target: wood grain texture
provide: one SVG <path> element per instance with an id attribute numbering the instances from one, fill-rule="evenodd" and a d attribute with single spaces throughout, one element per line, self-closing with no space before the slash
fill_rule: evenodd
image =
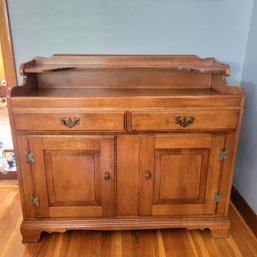
<path id="1" fill-rule="evenodd" d="M 0 244 L 1 250 L 0 257 L 33 257 L 38 256 L 42 257 L 87 256 L 116 257 L 135 257 L 140 256 L 169 257 L 173 256 L 182 257 L 233 257 L 255 257 L 257 254 L 257 240 L 251 232 L 233 205 L 230 205 L 229 214 L 231 221 L 230 237 L 225 239 L 213 239 L 208 230 L 194 230 L 188 231 L 184 229 L 133 231 L 69 231 L 62 233 L 43 234 L 39 243 L 22 244 L 19 229 L 19 225 L 22 219 L 21 208 L 19 198 L 18 187 L 14 185 L 0 185 L 0 233 L 1 237 Z"/>
<path id="2" fill-rule="evenodd" d="M 206 165 L 209 163 L 205 161 L 205 166 L 201 163 L 207 158 L 206 153 L 204 158 L 203 154 L 195 149 L 191 151 L 187 149 L 179 150 L 158 150 L 158 148 L 155 152 L 156 158 L 155 160 L 156 164 L 155 177 L 156 175 L 155 186 L 155 196 L 154 203 L 168 203 L 173 201 L 176 202 L 187 202 L 200 200 L 200 201 L 204 200 L 200 196 L 200 192 L 205 189 L 204 186 L 206 182 L 206 177 L 205 172 L 209 169 Z M 200 182 L 202 179 L 202 187 Z"/>
<path id="3" fill-rule="evenodd" d="M 89 88 L 136 88 L 153 88 L 158 82 L 159 88 L 170 88 L 171 85 L 181 88 L 187 88 L 189 83 L 192 88 L 208 88 L 211 80 L 211 75 L 208 73 L 201 74 L 196 72 L 189 73 L 184 71 L 177 72 L 166 69 L 143 69 L 137 68 L 125 69 L 121 68 L 104 70 L 100 67 L 97 69 L 93 67 L 85 70 L 69 69 L 60 70 L 60 72 L 51 72 L 51 80 L 47 70 L 42 73 L 37 73 L 38 85 L 42 89 L 51 87 L 62 88 L 80 87 Z M 71 85 L 70 81 L 74 81 Z M 198 84 L 194 82 L 198 80 Z"/>
<path id="4" fill-rule="evenodd" d="M 117 138 L 117 183 L 116 196 L 117 200 L 116 207 L 117 212 L 116 213 L 118 216 L 123 215 L 139 215 L 139 196 L 138 192 L 139 188 L 139 145 L 139 136 L 128 136 L 124 135 Z M 126 147 L 127 151 L 122 150 Z"/>
<path id="5" fill-rule="evenodd" d="M 23 110 L 23 112 L 19 112 L 14 114 L 15 122 L 15 128 L 18 130 L 41 130 L 64 131 L 103 131 L 124 131 L 124 112 L 112 112 L 114 113 L 102 112 L 99 110 L 94 112 L 85 110 L 75 110 L 71 112 L 64 111 L 48 110 L 50 112 L 41 111 L 43 112 L 36 112 Z M 64 117 L 67 121 L 70 117 L 72 120 L 79 119 L 79 122 L 74 127 L 70 128 L 66 126 L 59 120 Z"/>
<path id="6" fill-rule="evenodd" d="M 165 228 L 210 229 L 213 237 L 228 237 L 230 222 L 227 215 L 228 201 L 236 150 L 233 142 L 238 142 L 244 99 L 243 91 L 235 88 L 230 89 L 225 78 L 229 73 L 229 66 L 217 62 L 214 58 L 202 59 L 192 56 L 147 56 L 60 55 L 49 58 L 36 58 L 20 67 L 25 80 L 22 87 L 16 87 L 8 92 L 8 100 L 15 145 L 23 209 L 25 213 L 21 228 L 24 242 L 37 241 L 41 232 L 63 232 L 69 230 L 119 230 Z M 34 153 L 36 162 L 27 164 L 25 153 L 29 147 Z M 221 160 L 220 156 L 224 147 L 229 148 L 227 159 Z M 35 204 L 31 195 L 39 196 L 40 204 Z M 71 119 L 76 120 L 77 124 L 73 124 Z M 65 124 L 64 117 L 70 121 Z"/>
<path id="7" fill-rule="evenodd" d="M 35 149 L 34 156 L 36 165 L 31 163 L 31 175 L 33 178 L 33 186 L 34 190 L 40 199 L 36 217 L 89 217 L 110 216 L 114 216 L 114 181 L 115 177 L 114 164 L 114 144 L 113 137 L 109 136 L 105 137 L 86 136 L 76 137 L 65 137 L 29 136 L 28 139 L 29 146 Z M 104 177 L 107 171 L 110 175 L 110 180 L 105 180 Z M 40 179 L 41 174 L 45 174 L 42 179 Z M 25 201 L 29 202 L 29 195 Z"/>
<path id="8" fill-rule="evenodd" d="M 72 97 L 79 98 L 83 96 L 88 97 L 122 97 L 125 95 L 131 97 L 136 97 L 157 96 L 161 96 L 163 97 L 168 95 L 175 96 L 198 96 L 202 95 L 211 96 L 219 95 L 221 94 L 210 88 L 206 88 L 202 89 L 201 88 L 189 89 L 182 89 L 178 88 L 174 89 L 170 88 L 161 88 L 145 88 L 144 89 L 138 88 L 125 88 L 121 89 L 117 88 L 110 88 L 106 89 L 100 88 L 76 88 L 76 90 L 69 88 L 51 88 L 39 89 L 36 91 L 34 91 L 29 95 L 37 97 Z"/>
<path id="9" fill-rule="evenodd" d="M 198 129 L 202 130 L 211 129 L 218 129 L 216 130 L 225 129 L 232 129 L 236 127 L 238 120 L 238 113 L 230 111 L 213 111 L 208 112 L 204 111 L 182 111 L 178 112 L 170 111 L 170 113 L 166 110 L 162 112 L 133 112 L 131 114 L 131 131 L 161 131 L 184 130 L 193 130 Z M 185 127 L 181 126 L 176 120 L 178 117 L 183 119 L 184 118 L 189 119 L 190 117 L 193 118 L 193 123 Z"/>
<path id="10" fill-rule="evenodd" d="M 107 97 L 87 97 L 86 95 L 81 98 L 63 97 L 36 97 L 30 96 L 26 97 L 22 95 L 16 98 L 15 93 L 17 89 L 23 89 L 23 87 L 15 87 L 10 93 L 14 96 L 12 100 L 12 108 L 40 108 L 44 107 L 51 108 L 110 108 L 123 108 L 146 107 L 183 107 L 187 106 L 201 108 L 199 107 L 205 108 L 214 107 L 218 108 L 225 107 L 237 107 L 241 105 L 241 97 L 238 95 L 214 96 L 207 95 L 190 97 L 180 96 L 176 96 L 168 95 L 161 97 L 151 96 L 147 97 L 143 96 L 133 97 L 127 96 L 124 91 L 122 97 L 111 96 Z"/>
<path id="11" fill-rule="evenodd" d="M 218 150 L 223 147 L 223 141 L 221 136 L 221 142 L 218 141 L 216 136 L 209 134 L 198 134 L 196 138 L 194 134 L 187 134 L 165 135 L 159 134 L 154 136 L 154 140 L 149 136 L 142 139 L 144 147 L 149 139 L 148 149 L 143 148 L 144 152 L 141 155 L 142 163 L 141 167 L 145 169 L 147 161 L 154 162 L 154 171 L 150 163 L 148 169 L 152 174 L 152 178 L 143 180 L 141 194 L 144 196 L 143 201 L 144 208 L 147 209 L 149 214 L 156 215 L 197 215 L 206 213 L 210 214 L 214 214 L 216 206 L 213 202 L 213 196 L 218 187 L 216 182 L 219 177 L 220 164 Z M 154 200 L 150 196 L 153 190 Z M 152 180 L 153 185 L 149 184 Z M 148 187 L 143 185 L 147 183 Z"/>
<path id="12" fill-rule="evenodd" d="M 69 67 L 70 68 L 118 68 L 116 67 L 125 68 L 168 68 L 176 70 L 183 70 L 190 71 L 197 70 L 200 72 L 226 73 L 227 76 L 229 71 L 229 66 L 219 62 L 212 58 L 201 59 L 195 55 L 92 55 L 94 54 L 88 55 L 55 54 L 49 58 L 45 57 L 36 57 L 31 61 L 23 65 L 23 69 L 20 71 L 27 72 L 36 72 L 49 70 L 48 65 L 53 68 L 57 66 L 60 69 Z"/>

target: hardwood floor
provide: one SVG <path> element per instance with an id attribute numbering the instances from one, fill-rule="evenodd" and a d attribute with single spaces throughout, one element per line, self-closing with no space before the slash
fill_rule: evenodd
<path id="1" fill-rule="evenodd" d="M 257 240 L 246 225 L 233 205 L 231 205 L 229 214 L 232 220 L 231 233 L 230 237 L 226 239 L 212 239 L 208 230 L 201 231 L 197 230 L 188 231 L 184 229 L 137 231 L 111 232 L 87 231 L 69 231 L 63 234 L 54 233 L 50 235 L 44 233 L 39 243 L 22 244 L 19 228 L 22 219 L 18 188 L 16 184 L 6 184 L 0 183 L 0 256 L 5 257 L 34 256 L 47 256 L 52 257 L 67 256 L 114 257 L 118 256 L 129 257 L 158 257 L 243 257 L 252 257 L 257 256 Z"/>

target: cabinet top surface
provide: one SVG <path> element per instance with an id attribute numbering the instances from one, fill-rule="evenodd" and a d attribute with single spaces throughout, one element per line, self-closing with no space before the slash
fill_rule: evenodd
<path id="1" fill-rule="evenodd" d="M 194 55 L 54 55 L 50 58 L 40 57 L 35 57 L 32 61 L 22 64 L 20 70 L 21 74 L 28 73 L 40 73 L 50 71 L 57 71 L 70 69 L 74 70 L 93 69 L 165 69 L 181 71 L 183 70 L 188 71 L 195 71 L 205 73 L 222 73 L 229 75 L 230 70 L 228 65 L 219 62 L 212 58 L 208 58 L 202 59 Z"/>

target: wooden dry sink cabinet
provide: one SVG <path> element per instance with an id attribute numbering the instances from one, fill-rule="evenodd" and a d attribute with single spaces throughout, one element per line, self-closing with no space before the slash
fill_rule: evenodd
<path id="1" fill-rule="evenodd" d="M 22 65 L 20 71 L 24 78 L 24 85 L 11 88 L 8 93 L 9 111 L 16 155 L 22 206 L 24 219 L 20 227 L 24 242 L 34 242 L 39 240 L 41 232 L 63 232 L 67 230 L 124 230 L 166 228 L 209 229 L 214 238 L 225 237 L 229 235 L 230 222 L 228 212 L 233 172 L 245 97 L 240 87 L 226 85 L 226 78 L 230 71 L 229 66 L 218 62 L 213 58 L 201 59 L 196 56 L 106 55 L 55 55 L 49 58 L 38 57 Z"/>

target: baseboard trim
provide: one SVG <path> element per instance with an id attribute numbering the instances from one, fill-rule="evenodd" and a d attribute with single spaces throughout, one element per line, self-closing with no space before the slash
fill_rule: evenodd
<path id="1" fill-rule="evenodd" d="M 255 213 L 245 200 L 240 194 L 234 186 L 232 188 L 231 196 L 231 200 L 237 209 L 244 219 L 246 223 L 250 228 L 257 238 L 257 216 Z"/>

